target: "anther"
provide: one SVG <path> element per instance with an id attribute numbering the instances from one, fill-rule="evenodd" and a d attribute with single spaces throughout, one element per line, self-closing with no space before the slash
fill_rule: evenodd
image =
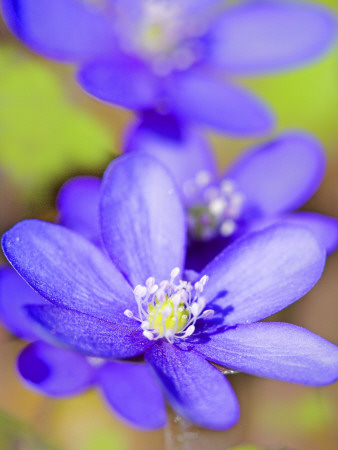
<path id="1" fill-rule="evenodd" d="M 203 291 L 203 286 L 201 282 L 199 281 L 195 283 L 194 287 L 196 292 L 199 294 Z"/>
<path id="2" fill-rule="evenodd" d="M 197 173 L 195 179 L 197 185 L 201 187 L 204 186 L 206 186 L 210 181 L 211 176 L 209 172 L 207 171 L 201 171 Z"/>
<path id="3" fill-rule="evenodd" d="M 195 326 L 194 325 L 190 325 L 186 330 L 184 336 L 185 337 L 187 337 L 193 334 L 195 330 Z"/>
<path id="4" fill-rule="evenodd" d="M 124 311 L 124 315 L 125 315 L 129 318 L 133 318 L 133 313 L 131 311 L 127 309 L 127 310 Z"/>
<path id="5" fill-rule="evenodd" d="M 236 224 L 235 221 L 231 220 L 225 220 L 221 225 L 220 230 L 220 234 L 225 237 L 231 236 L 234 232 L 236 228 Z"/>
<path id="6" fill-rule="evenodd" d="M 214 313 L 214 311 L 212 310 L 207 310 L 205 311 L 204 311 L 201 317 L 204 318 L 209 318 L 213 317 Z"/>
<path id="7" fill-rule="evenodd" d="M 193 303 L 191 307 L 191 312 L 194 317 L 198 316 L 198 315 L 200 312 L 200 305 L 199 307 L 198 303 Z"/>
<path id="8" fill-rule="evenodd" d="M 216 216 L 220 216 L 223 212 L 225 209 L 227 205 L 227 201 L 224 199 L 220 197 L 219 197 L 211 201 L 209 208 L 210 212 Z"/>
<path id="9" fill-rule="evenodd" d="M 167 305 L 169 306 L 165 306 L 167 307 L 163 308 L 162 313 L 162 317 L 164 317 L 165 318 L 170 316 L 172 312 L 172 310 L 171 306 Z"/>
<path id="10" fill-rule="evenodd" d="M 174 341 L 174 332 L 172 330 L 168 329 L 167 331 L 166 329 L 165 335 L 166 339 L 171 343 L 175 342 Z"/>
<path id="11" fill-rule="evenodd" d="M 181 301 L 181 298 L 180 294 L 175 294 L 172 298 L 172 302 L 175 307 L 179 307 L 177 306 L 179 305 Z"/>
<path id="12" fill-rule="evenodd" d="M 209 279 L 209 276 L 208 275 L 204 275 L 200 280 L 200 283 L 204 286 L 205 286 Z"/>
<path id="13" fill-rule="evenodd" d="M 160 284 L 160 288 L 164 290 L 166 290 L 169 286 L 169 281 L 167 280 L 163 280 Z"/>
<path id="14" fill-rule="evenodd" d="M 154 277 L 151 277 L 147 278 L 146 283 L 146 287 L 147 285 L 148 289 L 151 289 L 155 283 L 155 279 Z"/>
<path id="15" fill-rule="evenodd" d="M 171 279 L 173 280 L 178 276 L 180 272 L 180 268 L 178 267 L 174 268 L 171 272 Z"/>
<path id="16" fill-rule="evenodd" d="M 205 308 L 206 303 L 206 299 L 204 297 L 200 297 L 197 302 L 200 308 L 200 312 L 201 311 Z"/>
<path id="17" fill-rule="evenodd" d="M 147 291 L 146 287 L 141 285 L 137 285 L 134 289 L 134 291 L 133 291 L 136 297 L 142 298 L 146 296 Z"/>
<path id="18" fill-rule="evenodd" d="M 150 289 L 150 293 L 151 295 L 155 293 L 158 289 L 158 285 L 154 284 Z"/>
<path id="19" fill-rule="evenodd" d="M 149 321 L 143 321 L 141 324 L 141 328 L 144 330 L 148 330 L 150 328 L 150 324 Z"/>
<path id="20" fill-rule="evenodd" d="M 234 190 L 234 185 L 233 181 L 229 180 L 223 180 L 221 183 L 221 188 L 223 193 L 227 194 L 231 194 Z"/>
<path id="21" fill-rule="evenodd" d="M 144 330 L 143 333 L 144 336 L 150 340 L 154 340 L 154 336 L 152 332 L 148 330 Z"/>

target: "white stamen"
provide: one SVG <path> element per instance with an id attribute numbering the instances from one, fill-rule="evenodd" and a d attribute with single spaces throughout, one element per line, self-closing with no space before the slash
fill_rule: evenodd
<path id="1" fill-rule="evenodd" d="M 220 195 L 219 193 L 219 189 L 215 186 L 211 186 L 207 188 L 206 188 L 203 193 L 203 196 L 206 203 L 210 203 L 211 201 L 215 199 Z"/>
<path id="2" fill-rule="evenodd" d="M 148 330 L 144 330 L 143 333 L 144 336 L 150 340 L 154 340 L 154 336 L 152 332 Z"/>
<path id="3" fill-rule="evenodd" d="M 166 330 L 165 336 L 170 343 L 173 343 L 174 339 L 174 332 L 172 330 L 168 329 L 169 330 Z"/>
<path id="4" fill-rule="evenodd" d="M 174 268 L 171 272 L 171 279 L 173 280 L 179 275 L 180 271 L 179 267 Z"/>
<path id="5" fill-rule="evenodd" d="M 200 297 L 197 301 L 197 302 L 199 306 L 201 312 L 205 307 L 206 305 L 206 299 L 204 297 Z"/>
<path id="6" fill-rule="evenodd" d="M 227 194 L 231 194 L 234 190 L 234 184 L 232 180 L 231 180 L 226 179 L 221 182 L 221 188 L 223 193 Z"/>
<path id="7" fill-rule="evenodd" d="M 209 276 L 208 275 L 204 275 L 200 280 L 200 283 L 204 286 L 205 286 L 209 279 Z"/>
<path id="8" fill-rule="evenodd" d="M 209 318 L 213 317 L 214 313 L 214 311 L 212 310 L 207 310 L 202 313 L 202 318 Z"/>
<path id="9" fill-rule="evenodd" d="M 144 330 L 149 330 L 150 326 L 150 325 L 149 321 L 143 321 L 141 324 L 141 328 Z"/>
<path id="10" fill-rule="evenodd" d="M 86 357 L 86 358 L 90 365 L 96 368 L 103 366 L 105 364 L 106 360 L 102 358 L 96 357 Z"/>
<path id="11" fill-rule="evenodd" d="M 221 215 L 227 205 L 227 203 L 223 198 L 219 197 L 215 199 L 210 203 L 209 208 L 212 214 L 217 215 L 215 216 Z"/>
<path id="12" fill-rule="evenodd" d="M 174 281 L 179 275 L 180 269 L 176 267 L 171 272 L 171 277 L 170 281 L 164 280 L 157 285 L 154 277 L 147 278 L 145 286 L 137 285 L 134 290 L 135 299 L 137 304 L 139 317 L 135 317 L 134 313 L 128 309 L 123 312 L 127 317 L 139 321 L 145 337 L 150 340 L 156 340 L 164 337 L 170 343 L 189 336 L 194 333 L 196 321 L 203 317 L 210 317 L 214 311 L 203 312 L 207 302 L 205 298 L 201 296 L 205 285 L 208 281 L 209 277 L 205 275 L 195 282 L 194 286 L 189 282 L 185 280 Z"/>
<path id="13" fill-rule="evenodd" d="M 155 278 L 153 277 L 149 277 L 146 281 L 146 286 L 149 288 L 147 289 L 151 289 L 154 286 L 155 282 Z"/>
<path id="14" fill-rule="evenodd" d="M 194 325 L 190 325 L 186 330 L 184 336 L 184 337 L 188 337 L 188 336 L 192 335 L 195 330 L 195 326 Z"/>
<path id="15" fill-rule="evenodd" d="M 199 315 L 200 311 L 200 307 L 198 303 L 193 303 L 191 307 L 191 312 L 194 317 L 197 317 Z"/>
<path id="16" fill-rule="evenodd" d="M 163 280 L 160 284 L 160 288 L 164 290 L 166 290 L 167 289 L 169 285 L 169 281 L 167 280 Z"/>
<path id="17" fill-rule="evenodd" d="M 241 216 L 245 199 L 242 193 L 236 189 L 235 183 L 231 180 L 225 179 L 220 182 L 213 180 L 210 172 L 207 177 L 202 171 L 202 175 L 197 174 L 189 184 L 190 194 L 185 196 L 185 204 L 187 211 L 187 222 L 189 234 L 193 239 L 204 240 L 209 240 L 220 235 L 225 237 L 230 236 L 236 231 L 238 218 Z"/>
<path id="18" fill-rule="evenodd" d="M 232 220 L 227 220 L 223 222 L 220 228 L 220 232 L 222 236 L 226 237 L 230 236 L 234 233 L 236 226 L 235 222 Z"/>
<path id="19" fill-rule="evenodd" d="M 166 318 L 170 316 L 172 312 L 172 310 L 170 306 L 169 305 L 165 307 L 162 311 L 162 317 Z"/>
<path id="20" fill-rule="evenodd" d="M 172 302 L 175 307 L 178 307 L 179 303 L 180 305 L 181 299 L 181 295 L 179 294 L 175 294 L 172 298 Z"/>
<path id="21" fill-rule="evenodd" d="M 142 298 L 146 296 L 147 291 L 146 287 L 141 285 L 137 285 L 134 289 L 133 293 L 134 291 L 135 296 Z"/>
<path id="22" fill-rule="evenodd" d="M 149 290 L 150 294 L 154 294 L 158 289 L 158 285 L 154 284 Z"/>
<path id="23" fill-rule="evenodd" d="M 166 295 L 164 290 L 162 289 L 161 289 L 157 292 L 156 297 L 159 302 L 159 303 L 163 303 L 163 302 L 165 299 Z"/>
<path id="24" fill-rule="evenodd" d="M 203 284 L 199 281 L 195 283 L 194 287 L 197 293 L 200 294 L 203 290 Z"/>
<path id="25" fill-rule="evenodd" d="M 201 187 L 202 187 L 208 184 L 210 181 L 211 176 L 209 172 L 207 171 L 201 171 L 199 172 L 198 172 L 195 178 L 196 184 Z"/>

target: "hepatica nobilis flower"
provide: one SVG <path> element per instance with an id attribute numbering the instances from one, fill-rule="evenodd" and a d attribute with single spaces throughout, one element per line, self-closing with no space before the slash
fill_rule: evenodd
<path id="1" fill-rule="evenodd" d="M 153 108 L 163 111 L 170 111 L 187 120 L 205 124 L 223 131 L 237 134 L 265 132 L 272 124 L 271 114 L 265 105 L 248 92 L 232 83 L 231 77 L 254 75 L 283 69 L 310 61 L 324 52 L 334 40 L 335 21 L 332 14 L 318 5 L 301 2 L 256 0 L 238 2 L 233 6 L 219 0 L 2 0 L 2 7 L 4 19 L 12 31 L 29 47 L 45 56 L 66 62 L 76 63 L 79 67 L 78 80 L 85 90 L 103 100 L 137 111 Z"/>
<path id="2" fill-rule="evenodd" d="M 36 330 L 42 337 L 91 357 L 107 359 L 124 359 L 142 355 L 155 374 L 169 402 L 177 413 L 201 426 L 217 429 L 225 429 L 235 424 L 239 415 L 238 402 L 227 379 L 211 362 L 252 374 L 315 386 L 328 384 L 336 380 L 338 368 L 338 352 L 334 345 L 302 328 L 284 323 L 255 323 L 301 298 L 319 279 L 324 266 L 325 252 L 308 230 L 297 225 L 276 225 L 238 240 L 198 273 L 184 271 L 185 247 L 185 213 L 174 183 L 165 169 L 150 156 L 132 154 L 118 159 L 108 168 L 104 177 L 100 201 L 100 224 L 105 252 L 78 234 L 62 226 L 35 220 L 20 222 L 3 236 L 2 244 L 5 255 L 16 270 L 49 304 L 27 306 L 27 313 L 36 323 Z M 154 407 L 150 414 L 158 414 Z"/>
<path id="3" fill-rule="evenodd" d="M 315 193 L 324 177 L 325 167 L 325 153 L 320 143 L 311 135 L 298 131 L 287 132 L 247 150 L 238 157 L 223 173 L 219 174 L 212 150 L 194 129 L 188 128 L 173 119 L 169 120 L 154 113 L 148 113 L 141 122 L 129 129 L 125 142 L 125 151 L 145 154 L 155 157 L 169 170 L 181 192 L 186 212 L 189 238 L 188 257 L 187 263 L 189 268 L 200 269 L 227 245 L 245 233 L 262 228 L 282 220 L 306 226 L 313 232 L 327 252 L 332 252 L 338 245 L 338 219 L 311 212 L 294 212 L 299 208 Z"/>

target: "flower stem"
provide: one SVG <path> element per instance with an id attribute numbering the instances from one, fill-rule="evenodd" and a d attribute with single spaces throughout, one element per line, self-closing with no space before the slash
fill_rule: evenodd
<path id="1" fill-rule="evenodd" d="M 193 450 L 197 449 L 196 444 L 200 434 L 201 430 L 199 427 L 195 426 L 190 422 L 177 415 L 171 410 L 168 413 L 168 423 L 164 431 L 165 436 L 165 450 Z"/>

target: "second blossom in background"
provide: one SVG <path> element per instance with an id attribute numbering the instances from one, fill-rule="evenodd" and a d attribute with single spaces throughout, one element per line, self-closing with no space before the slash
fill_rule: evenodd
<path id="1" fill-rule="evenodd" d="M 324 177 L 326 162 L 325 153 L 320 143 L 309 134 L 299 131 L 286 132 L 268 141 L 250 148 L 239 156 L 223 173 L 219 174 L 212 150 L 208 144 L 195 129 L 186 126 L 173 117 L 169 119 L 149 111 L 139 124 L 135 124 L 128 130 L 125 141 L 125 151 L 151 155 L 161 162 L 171 173 L 181 193 L 186 212 L 189 240 L 187 263 L 189 267 L 199 270 L 225 247 L 244 234 L 268 226 L 281 220 L 306 226 L 312 231 L 322 245 L 328 252 L 332 252 L 338 246 L 338 219 L 324 215 L 306 211 L 296 212 L 317 190 Z"/>
<path id="2" fill-rule="evenodd" d="M 232 81 L 235 76 L 242 77 L 280 71 L 307 63 L 322 55 L 334 43 L 336 24 L 333 13 L 317 4 L 294 1 L 260 0 L 243 1 L 232 4 L 219 0 L 102 0 L 95 2 L 79 0 L 2 0 L 3 19 L 18 38 L 36 52 L 59 61 L 77 64 L 79 70 L 77 79 L 87 92 L 102 100 L 139 112 L 149 109 L 172 113 L 184 120 L 209 126 L 220 131 L 237 135 L 266 133 L 274 123 L 269 108 L 252 94 Z"/>

